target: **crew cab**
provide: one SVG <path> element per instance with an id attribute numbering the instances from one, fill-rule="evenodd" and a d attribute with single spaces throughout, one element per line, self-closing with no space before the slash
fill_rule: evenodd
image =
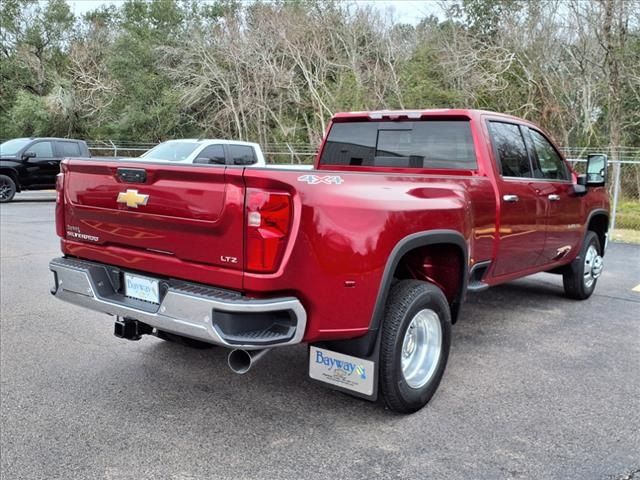
<path id="1" fill-rule="evenodd" d="M 227 165 L 256 166 L 265 166 L 265 160 L 259 144 L 232 140 L 212 139 L 180 139 L 162 142 L 140 156 L 140 160 L 155 162 L 172 162 L 198 164 Z"/>
<path id="2" fill-rule="evenodd" d="M 163 142 L 138 157 L 140 160 L 154 162 L 167 162 L 191 164 L 239 165 L 243 166 L 264 167 L 287 169 L 311 169 L 313 165 L 299 164 L 288 164 L 266 163 L 260 144 L 233 140 L 213 139 L 178 139 Z"/>
<path id="3" fill-rule="evenodd" d="M 366 399 L 382 398 L 392 411 L 407 413 L 420 409 L 432 398 L 444 373 L 450 349 L 452 324 L 457 321 L 466 295 L 537 272 L 562 274 L 565 292 L 571 299 L 587 299 L 593 292 L 602 271 L 609 217 L 609 201 L 604 187 L 607 167 L 605 155 L 590 155 L 586 175 L 576 175 L 546 132 L 532 123 L 518 118 L 486 111 L 447 109 L 443 110 L 353 112 L 334 115 L 312 170 L 278 170 L 226 164 L 179 165 L 166 163 L 64 160 L 58 182 L 56 221 L 63 257 L 52 259 L 53 295 L 62 300 L 114 316 L 116 336 L 135 341 L 148 334 L 197 346 L 216 345 L 232 349 L 227 361 L 234 372 L 243 373 L 271 348 L 308 343 L 309 375 L 313 380 Z"/>
<path id="4" fill-rule="evenodd" d="M 0 145 L 0 203 L 8 202 L 12 200 L 17 192 L 28 190 L 35 190 L 54 189 L 56 181 L 56 176 L 60 170 L 60 161 L 66 157 L 91 157 L 87 145 L 84 141 L 64 138 L 16 138 L 5 142 Z"/>

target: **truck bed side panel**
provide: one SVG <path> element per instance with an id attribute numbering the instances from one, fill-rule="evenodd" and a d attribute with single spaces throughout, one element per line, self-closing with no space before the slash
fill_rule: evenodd
<path id="1" fill-rule="evenodd" d="M 293 196 L 296 215 L 293 231 L 280 269 L 272 275 L 245 274 L 244 289 L 254 296 L 276 291 L 290 293 L 300 298 L 308 311 L 310 320 L 304 340 L 356 337 L 368 329 L 385 265 L 394 246 L 403 238 L 416 232 L 439 229 L 454 229 L 460 231 L 468 241 L 475 261 L 491 260 L 495 230 L 495 197 L 492 185 L 486 177 L 474 176 L 418 175 L 334 172 L 325 170 L 312 172 L 247 169 L 244 176 L 247 187 L 289 191 Z M 325 183 L 332 176 L 340 177 L 339 183 Z"/>

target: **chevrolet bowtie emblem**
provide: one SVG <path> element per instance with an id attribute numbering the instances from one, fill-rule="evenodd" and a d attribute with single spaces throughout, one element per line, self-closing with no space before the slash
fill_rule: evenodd
<path id="1" fill-rule="evenodd" d="M 143 194 L 139 194 L 137 190 L 128 189 L 126 192 L 121 192 L 118 194 L 117 201 L 119 203 L 125 203 L 129 207 L 136 208 L 140 205 L 146 205 L 149 197 L 149 195 Z"/>

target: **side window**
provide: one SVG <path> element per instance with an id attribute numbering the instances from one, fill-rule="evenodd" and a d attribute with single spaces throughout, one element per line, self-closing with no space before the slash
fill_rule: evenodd
<path id="1" fill-rule="evenodd" d="M 551 143 L 541 134 L 535 130 L 529 129 L 529 130 L 539 166 L 535 172 L 535 176 L 539 178 L 563 180 L 570 180 L 570 175 L 566 165 Z"/>
<path id="2" fill-rule="evenodd" d="M 195 163 L 219 164 L 224 165 L 226 162 L 225 158 L 225 154 L 223 145 L 210 145 L 203 149 L 197 156 Z M 200 161 L 198 159 L 207 159 L 206 163 L 204 160 Z"/>
<path id="3" fill-rule="evenodd" d="M 503 177 L 531 177 L 532 175 L 530 162 L 522 134 L 518 125 L 509 123 L 489 121 L 491 138 L 498 158 L 500 172 Z"/>
<path id="4" fill-rule="evenodd" d="M 38 142 L 29 147 L 26 151 L 34 152 L 37 158 L 50 158 L 54 157 L 53 153 L 52 142 Z"/>
<path id="5" fill-rule="evenodd" d="M 77 157 L 81 156 L 80 148 L 78 144 L 74 142 L 57 142 L 57 146 L 61 157 Z"/>
<path id="6" fill-rule="evenodd" d="M 251 146 L 235 145 L 229 145 L 230 154 L 231 158 L 231 163 L 235 165 L 250 165 L 257 162 L 254 154 L 254 150 Z"/>

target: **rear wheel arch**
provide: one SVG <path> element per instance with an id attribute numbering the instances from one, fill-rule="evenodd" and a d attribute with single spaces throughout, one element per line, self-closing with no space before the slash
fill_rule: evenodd
<path id="1" fill-rule="evenodd" d="M 419 232 L 405 237 L 394 247 L 387 261 L 380 285 L 370 329 L 379 329 L 388 295 L 393 282 L 402 279 L 415 278 L 407 268 L 413 262 L 412 255 L 420 256 L 432 253 L 434 258 L 439 258 L 434 254 L 456 254 L 459 269 L 455 291 L 450 290 L 448 281 L 443 281 L 439 278 L 425 278 L 426 280 L 443 287 L 451 306 L 452 319 L 454 323 L 465 295 L 468 279 L 468 250 L 466 240 L 460 232 L 453 230 L 433 230 L 435 231 Z M 441 255 L 440 259 L 443 263 L 451 257 Z"/>

